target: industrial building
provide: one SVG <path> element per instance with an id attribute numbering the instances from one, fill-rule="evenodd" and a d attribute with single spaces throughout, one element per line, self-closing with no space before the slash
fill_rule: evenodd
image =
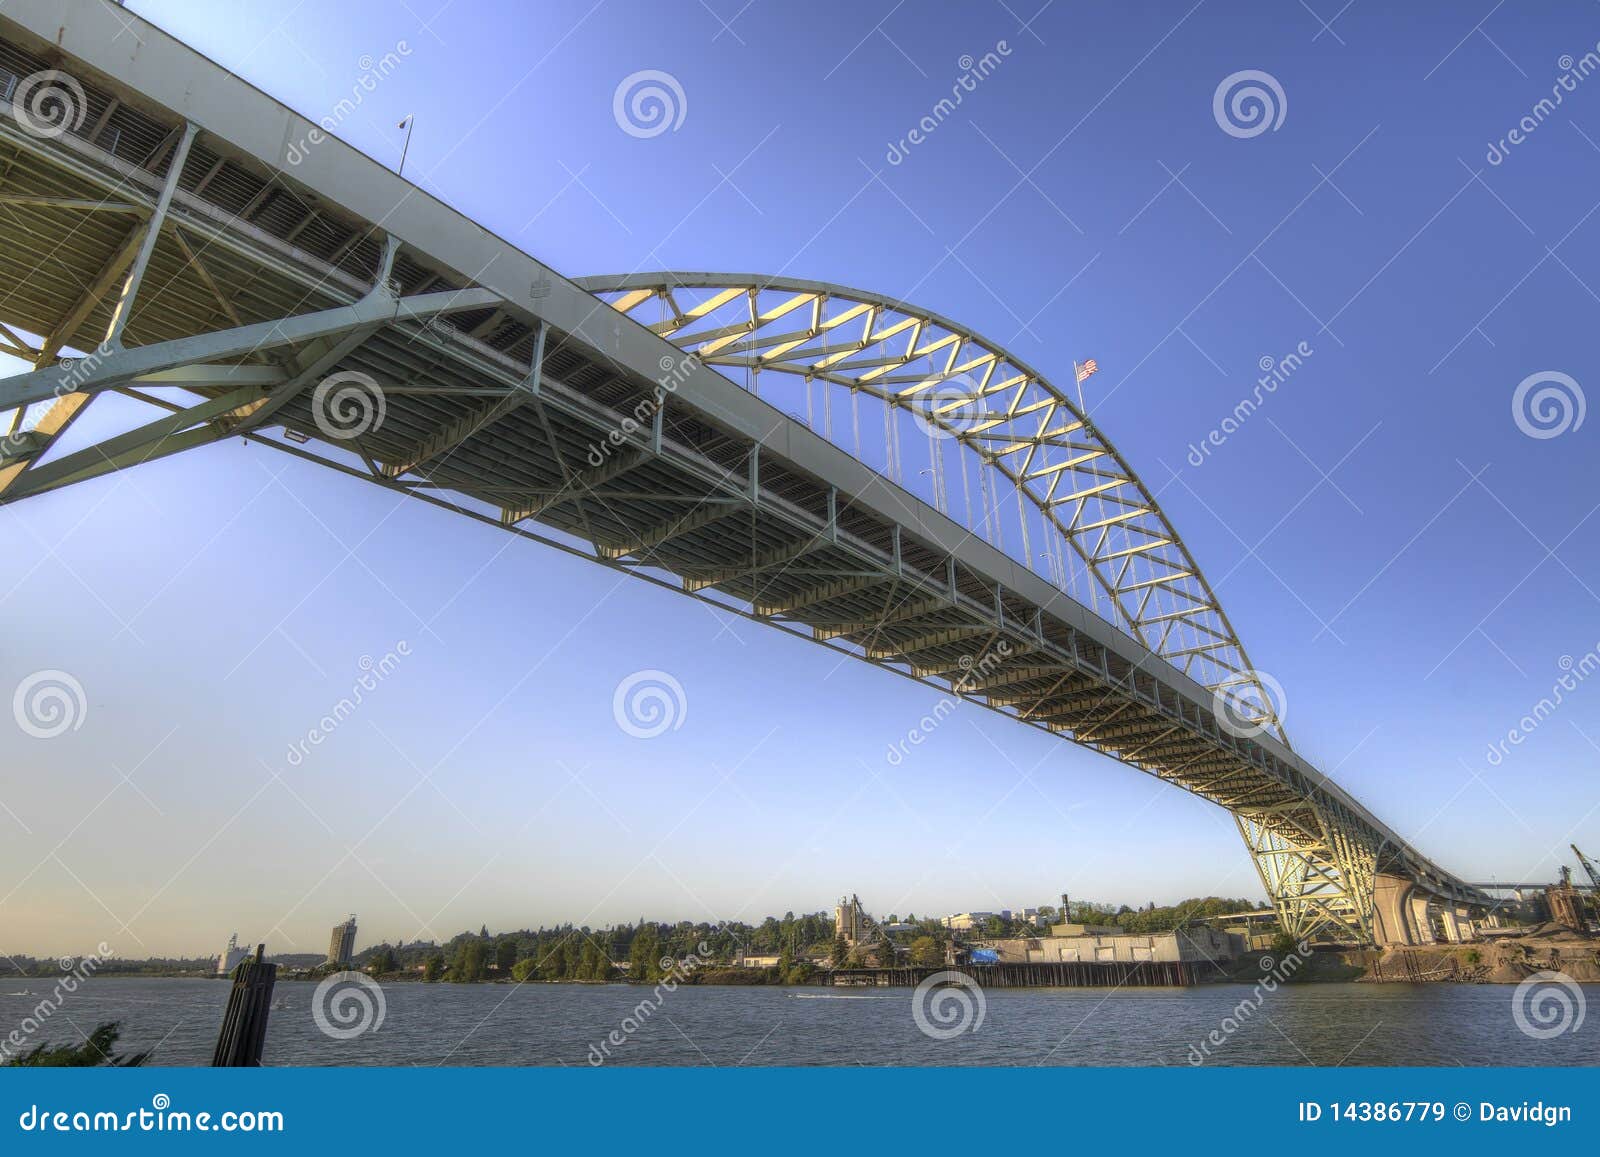
<path id="1" fill-rule="evenodd" d="M 346 921 L 333 927 L 331 931 L 330 944 L 326 963 L 333 964 L 348 965 L 353 960 L 357 926 L 356 915 L 352 913 Z"/>
<path id="2" fill-rule="evenodd" d="M 1079 925 L 1057 925 L 1050 927 L 1050 935 L 1027 938 L 988 940 L 983 945 L 997 954 L 999 964 L 1026 963 L 1049 964 L 1099 962 L 1164 962 L 1213 963 L 1237 959 L 1247 948 L 1243 936 L 1198 925 L 1168 932 L 1132 933 L 1123 930 Z"/>

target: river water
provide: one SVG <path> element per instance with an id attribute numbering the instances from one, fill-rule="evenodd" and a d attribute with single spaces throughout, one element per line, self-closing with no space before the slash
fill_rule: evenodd
<path id="1" fill-rule="evenodd" d="M 680 987 L 654 1006 L 650 990 L 621 985 L 385 984 L 381 1025 L 351 997 L 326 1010 L 323 1019 L 336 1031 L 369 1026 L 346 1040 L 332 1037 L 317 1024 L 314 983 L 279 982 L 263 1059 L 268 1065 L 585 1065 L 595 1062 L 636 1065 L 1184 1065 L 1195 1062 L 1230 1065 L 1600 1065 L 1600 984 L 1569 990 L 1564 1032 L 1541 1040 L 1519 1029 L 1512 986 L 1321 984 L 1287 986 L 1265 996 L 1258 1009 L 1249 986 L 1214 985 L 1185 989 L 1014 989 L 985 991 L 980 1021 L 976 1002 L 957 989 L 924 1021 L 939 1031 L 941 1011 L 966 1031 L 940 1040 L 919 1029 L 909 988 L 848 993 L 824 988 Z M 207 1065 L 230 988 L 226 982 L 189 979 L 95 977 L 65 1000 L 29 1043 L 67 1041 L 109 1019 L 124 1024 L 119 1049 L 156 1049 L 150 1064 Z M 47 980 L 0 981 L 0 1040 L 22 1021 L 52 986 Z M 1544 1008 L 1563 1023 L 1559 999 Z M 1577 1019 L 1579 991 L 1591 1014 Z M 337 1013 L 356 1016 L 342 1029 Z"/>

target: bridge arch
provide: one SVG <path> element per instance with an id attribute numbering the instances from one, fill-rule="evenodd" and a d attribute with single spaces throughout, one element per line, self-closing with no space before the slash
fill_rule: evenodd
<path id="1" fill-rule="evenodd" d="M 944 315 L 880 294 L 812 280 L 742 273 L 656 272 L 580 278 L 575 283 L 758 395 L 765 375 L 799 381 L 786 401 L 769 387 L 768 400 L 1001 549 L 1211 690 L 1219 707 L 1243 729 L 1266 731 L 1287 744 L 1279 700 L 1254 667 L 1205 575 L 1148 487 L 1081 404 L 1012 351 Z M 912 466 L 906 444 L 921 439 L 927 443 L 926 469 Z M 863 400 L 870 433 L 862 438 Z M 1074 362 L 1074 376 L 1090 373 Z"/>

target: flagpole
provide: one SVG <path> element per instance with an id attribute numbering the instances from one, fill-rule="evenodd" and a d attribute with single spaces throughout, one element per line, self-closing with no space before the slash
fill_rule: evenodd
<path id="1" fill-rule="evenodd" d="M 406 136 L 403 146 L 398 175 L 403 177 L 404 166 L 408 152 L 415 120 L 414 115 L 408 115 L 402 123 L 406 130 Z"/>

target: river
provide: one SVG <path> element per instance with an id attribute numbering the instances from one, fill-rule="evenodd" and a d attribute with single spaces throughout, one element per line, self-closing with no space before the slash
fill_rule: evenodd
<path id="1" fill-rule="evenodd" d="M 1185 989 L 1007 989 L 984 991 L 982 1015 L 967 993 L 951 989 L 944 1011 L 963 1032 L 938 1040 L 919 1029 L 908 988 L 847 992 L 821 988 L 681 987 L 654 1005 L 650 990 L 628 986 L 391 984 L 382 987 L 382 1021 L 373 1028 L 378 1003 L 369 994 L 365 1010 L 353 996 L 331 1010 L 354 1014 L 359 1034 L 336 1040 L 317 1024 L 312 982 L 279 982 L 263 1060 L 268 1065 L 583 1065 L 592 1063 L 657 1065 L 1187 1065 L 1197 1057 L 1221 1065 L 1600 1065 L 1600 1012 L 1578 1020 L 1579 1001 L 1570 1000 L 1565 1031 L 1541 1040 L 1518 1028 L 1512 986 L 1482 986 L 1321 983 L 1282 987 L 1241 1017 L 1240 1003 L 1256 1004 L 1250 986 L 1214 985 Z M 151 1064 L 207 1065 L 230 988 L 226 982 L 187 979 L 96 977 L 67 997 L 29 1043 L 67 1041 L 107 1020 L 123 1023 L 122 1049 L 155 1049 Z M 0 981 L 0 1039 L 18 1025 L 50 990 L 50 981 Z M 1582 988 L 1583 1002 L 1600 1009 L 1600 984 Z M 337 1031 L 342 1027 L 326 1010 L 323 1019 Z"/>

